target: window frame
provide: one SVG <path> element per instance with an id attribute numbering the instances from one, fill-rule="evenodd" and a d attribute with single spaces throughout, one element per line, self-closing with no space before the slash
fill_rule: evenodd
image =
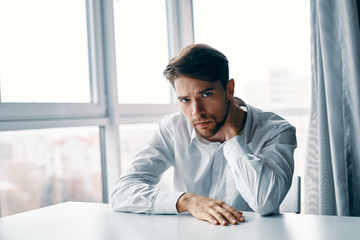
<path id="1" fill-rule="evenodd" d="M 91 103 L 5 103 L 0 103 L 0 130 L 7 130 L 6 128 L 7 124 L 3 124 L 7 121 L 35 121 L 39 120 L 60 119 L 96 118 L 106 117 L 106 112 L 104 86 L 103 58 L 102 49 L 102 38 L 101 34 L 102 30 L 101 25 L 97 22 L 101 14 L 99 7 L 95 4 L 98 1 L 86 0 L 86 7 L 87 24 L 88 40 L 90 88 Z"/>

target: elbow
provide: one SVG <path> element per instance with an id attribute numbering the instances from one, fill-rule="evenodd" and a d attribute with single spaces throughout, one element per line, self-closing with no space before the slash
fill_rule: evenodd
<path id="1" fill-rule="evenodd" d="M 279 212 L 280 198 L 274 198 L 274 196 L 268 196 L 267 198 L 263 199 L 259 199 L 251 206 L 254 211 L 259 215 L 261 216 L 265 216 L 270 215 L 274 213 L 278 213 Z"/>
<path id="2" fill-rule="evenodd" d="M 289 184 L 290 185 L 291 185 L 291 181 L 287 184 L 286 183 L 283 179 L 278 179 L 271 185 L 274 187 L 267 189 L 266 194 L 259 194 L 254 202 L 255 203 L 252 207 L 255 212 L 261 216 L 265 216 L 270 215 L 275 213 L 279 213 L 279 207 L 281 203 L 289 188 L 287 185 Z"/>
<path id="3" fill-rule="evenodd" d="M 139 189 L 136 195 L 135 191 L 137 190 L 121 187 L 115 189 L 111 195 L 110 204 L 111 207 L 113 211 L 120 212 L 144 213 L 151 213 L 153 208 L 153 205 L 151 200 L 152 198 L 151 196 L 147 196 L 143 194 L 139 194 Z"/>
<path id="4" fill-rule="evenodd" d="M 271 203 L 268 202 L 268 203 L 261 205 L 254 206 L 253 209 L 255 212 L 261 216 L 267 216 L 278 212 L 278 205 Z"/>
<path id="5" fill-rule="evenodd" d="M 126 202 L 128 202 L 128 198 L 130 198 L 130 194 L 126 191 L 126 188 L 124 188 L 119 184 L 121 183 L 117 183 L 114 187 L 110 197 L 110 206 L 113 211 L 117 211 L 121 212 L 126 211 L 126 208 L 124 207 Z"/>
<path id="6" fill-rule="evenodd" d="M 129 202 L 129 199 L 124 197 L 120 195 L 121 196 L 119 196 L 116 195 L 111 197 L 110 204 L 112 210 L 118 212 L 137 212 L 134 210 L 134 206 L 133 208 L 131 208 L 131 204 L 127 203 Z"/>
<path id="7" fill-rule="evenodd" d="M 114 211 L 122 211 L 121 205 L 121 201 L 119 201 L 119 197 L 117 192 L 116 191 L 111 194 L 110 203 L 111 209 Z"/>

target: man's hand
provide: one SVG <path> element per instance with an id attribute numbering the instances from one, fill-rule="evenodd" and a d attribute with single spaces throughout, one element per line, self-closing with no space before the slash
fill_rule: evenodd
<path id="1" fill-rule="evenodd" d="M 236 98 L 233 98 L 233 99 L 229 101 L 229 109 L 228 114 L 223 126 L 221 127 L 221 131 L 224 133 L 226 141 L 230 140 L 233 137 L 240 134 L 244 127 L 244 122 L 245 115 L 244 111 L 240 108 L 241 100 Z"/>
<path id="2" fill-rule="evenodd" d="M 215 225 L 219 224 L 223 225 L 227 225 L 228 223 L 235 224 L 246 221 L 242 215 L 242 213 L 236 210 L 230 206 L 221 201 L 200 196 L 195 194 L 189 193 L 184 193 L 179 199 L 176 205 L 178 212 L 188 211 L 196 218 L 202 220 L 207 221 Z"/>

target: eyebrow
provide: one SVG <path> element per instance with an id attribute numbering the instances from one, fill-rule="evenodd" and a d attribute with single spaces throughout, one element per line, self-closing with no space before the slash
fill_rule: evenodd
<path id="1" fill-rule="evenodd" d="M 208 88 L 204 90 L 203 90 L 197 94 L 202 94 L 206 92 L 215 90 L 215 88 Z"/>
<path id="2" fill-rule="evenodd" d="M 206 92 L 215 90 L 215 88 L 209 88 L 205 89 L 197 93 L 198 94 L 200 95 Z M 178 96 L 177 99 L 179 100 L 187 98 L 187 96 Z"/>

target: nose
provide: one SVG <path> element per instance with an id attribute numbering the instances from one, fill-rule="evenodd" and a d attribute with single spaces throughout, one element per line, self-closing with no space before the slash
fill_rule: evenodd
<path id="1" fill-rule="evenodd" d="M 192 113 L 193 117 L 200 118 L 202 118 L 205 114 L 205 110 L 201 102 L 197 100 L 194 100 L 192 106 L 193 104 L 192 109 Z"/>

